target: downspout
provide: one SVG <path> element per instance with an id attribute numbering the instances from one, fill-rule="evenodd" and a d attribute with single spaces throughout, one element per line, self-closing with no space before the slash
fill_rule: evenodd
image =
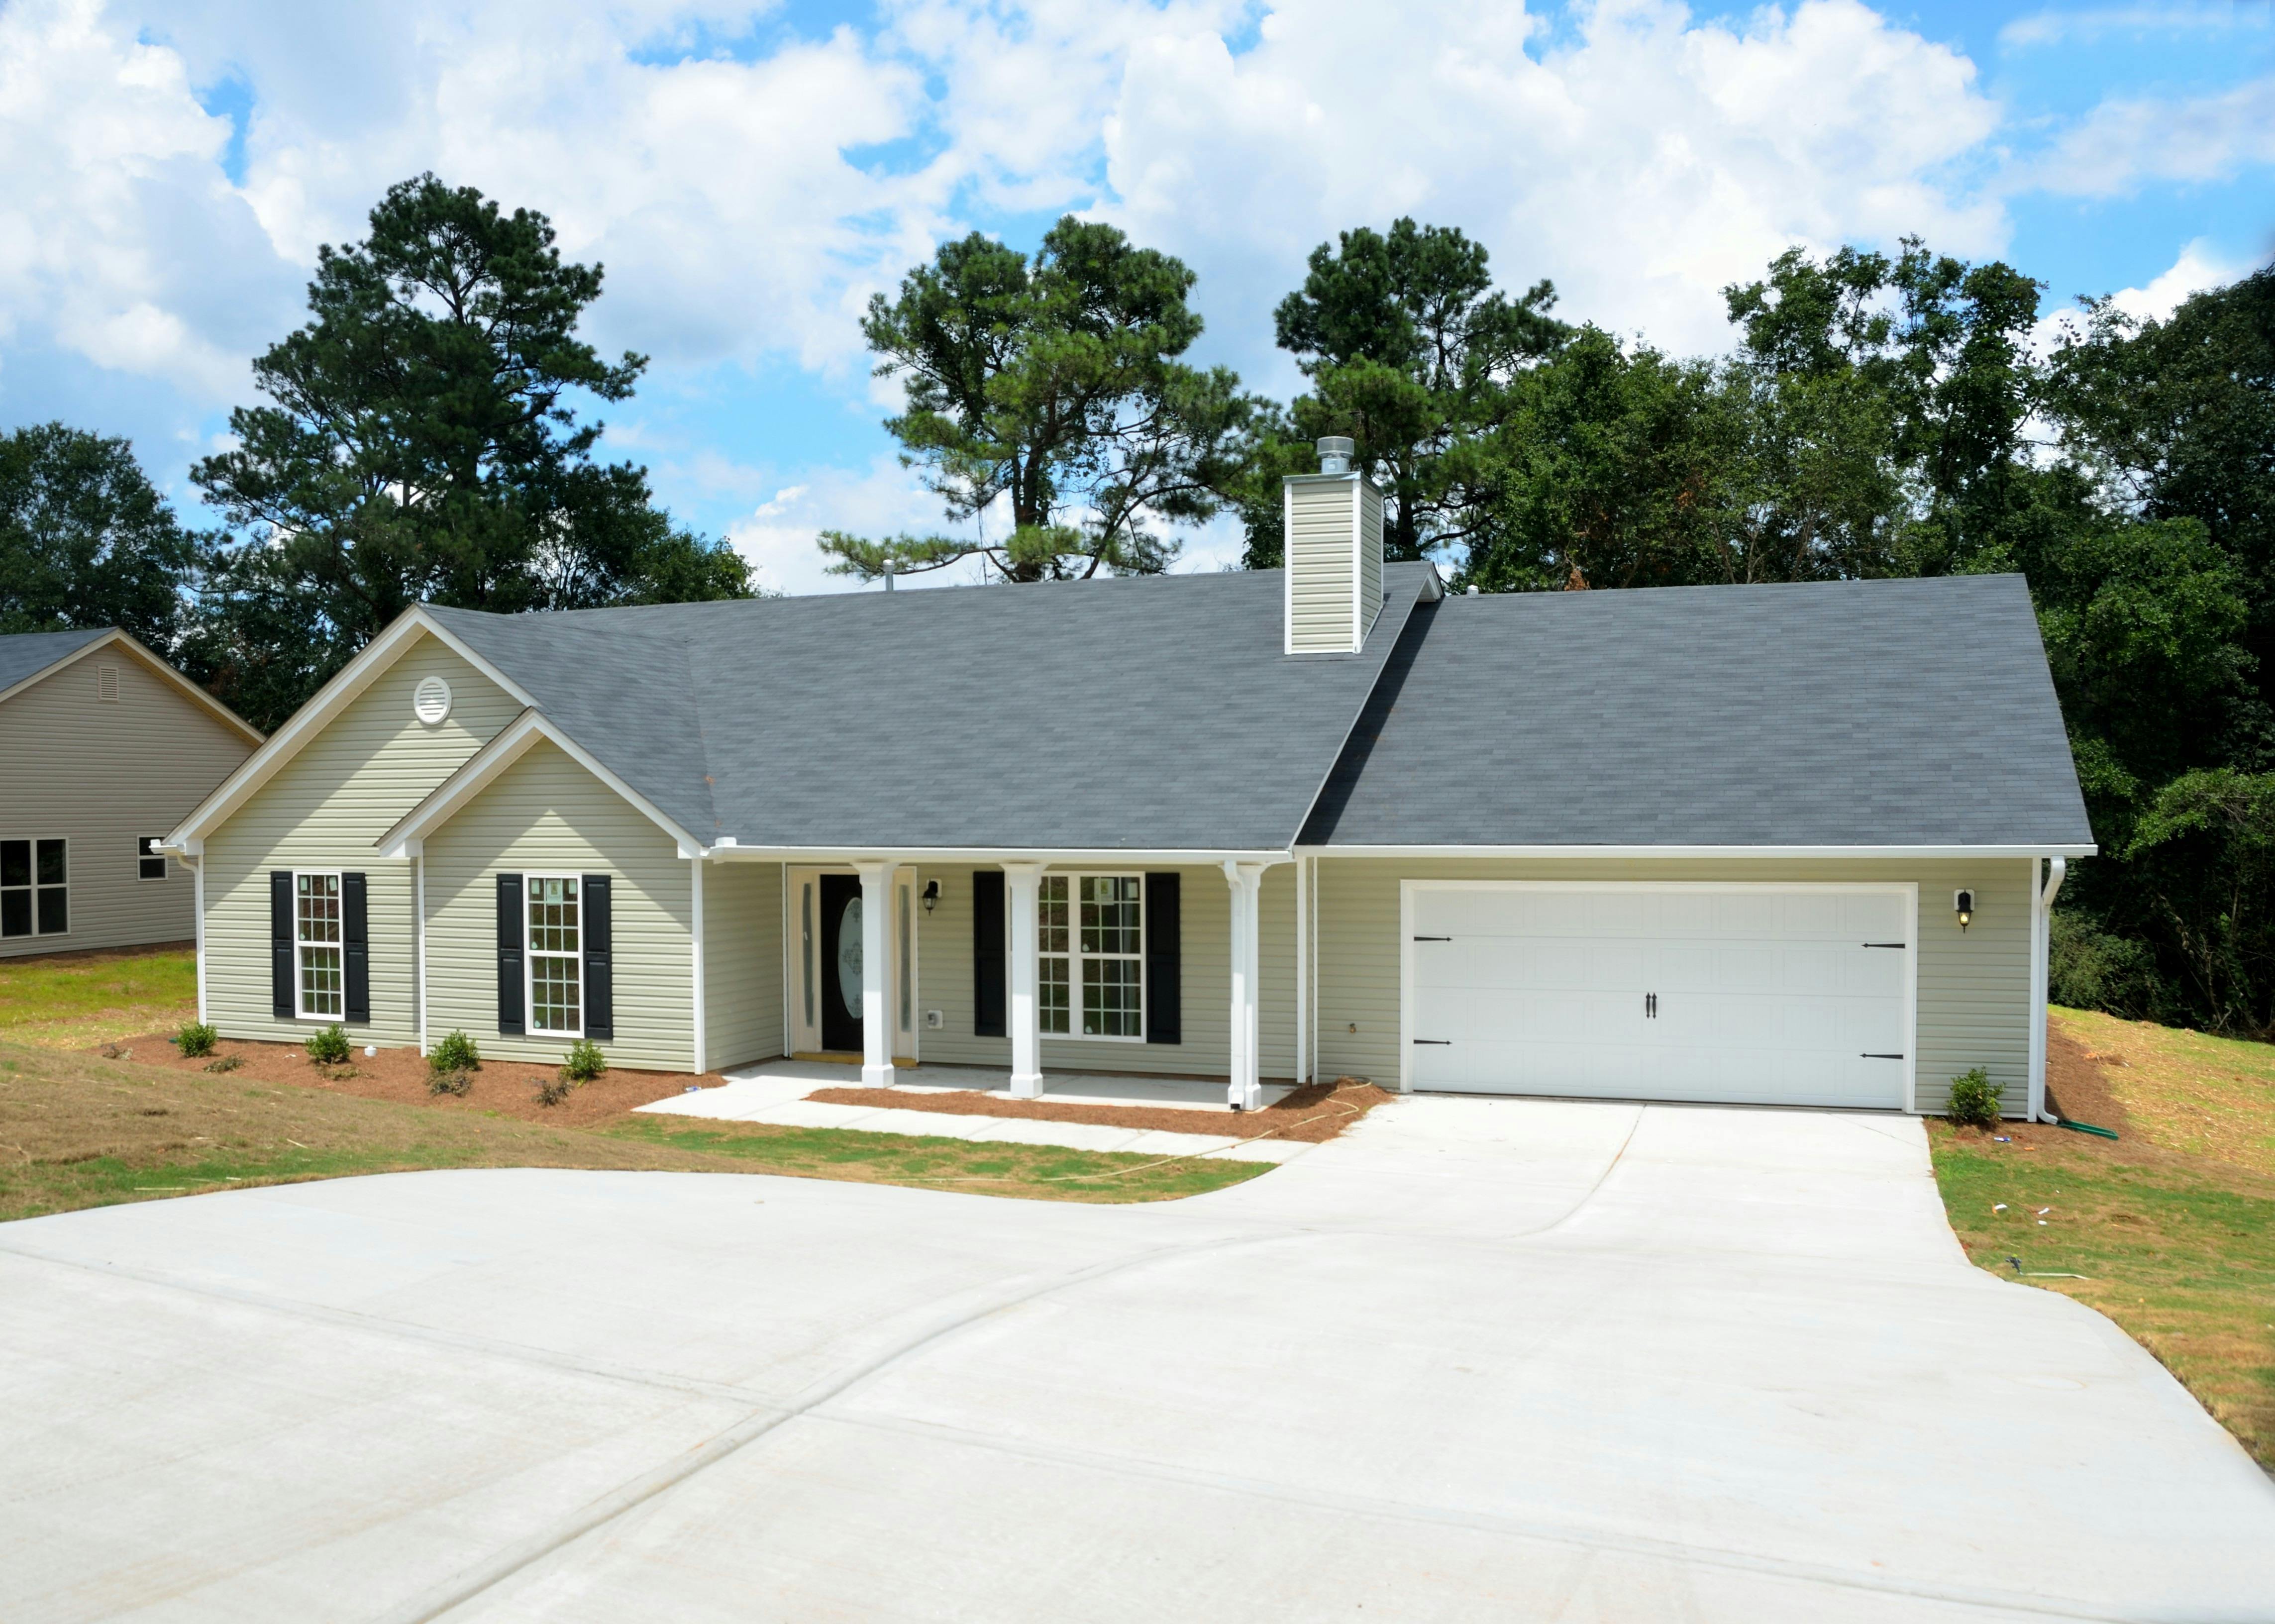
<path id="1" fill-rule="evenodd" d="M 193 876 L 195 919 L 195 966 L 198 1021 L 200 1025 L 209 1024 L 208 988 L 206 940 L 206 900 L 202 851 L 193 860 L 187 859 Z"/>
<path id="2" fill-rule="evenodd" d="M 2051 1123 L 2059 1120 L 2045 1106 L 2045 1076 L 2047 1059 L 2047 1018 L 2051 910 L 2066 875 L 2066 858 L 2057 855 L 2050 859 L 2047 874 L 2042 888 L 2037 884 L 2037 862 L 2033 859 L 2034 915 L 2032 924 L 2032 1011 L 2029 1039 L 2029 1120 Z"/>

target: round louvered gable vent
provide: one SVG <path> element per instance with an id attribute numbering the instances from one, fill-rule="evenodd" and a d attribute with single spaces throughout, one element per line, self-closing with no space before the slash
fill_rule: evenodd
<path id="1" fill-rule="evenodd" d="M 450 711 L 452 697 L 449 684 L 442 676 L 431 675 L 419 679 L 414 689 L 414 713 L 419 721 L 428 726 L 437 725 L 446 719 Z"/>

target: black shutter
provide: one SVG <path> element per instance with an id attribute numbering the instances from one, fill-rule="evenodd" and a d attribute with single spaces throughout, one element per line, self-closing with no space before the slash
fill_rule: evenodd
<path id="1" fill-rule="evenodd" d="M 523 956 L 524 888 L 521 873 L 500 873 L 496 878 L 497 988 L 498 1029 L 502 1034 L 519 1035 L 525 1032 Z"/>
<path id="2" fill-rule="evenodd" d="M 361 872 L 342 873 L 342 921 L 345 1022 L 368 1023 L 370 1017 L 369 965 L 367 875 Z"/>
<path id="3" fill-rule="evenodd" d="M 1148 1043 L 1176 1045 L 1182 1042 L 1181 965 L 1181 876 L 1175 872 L 1150 872 L 1145 875 L 1144 904 L 1145 957 L 1145 1039 Z"/>
<path id="4" fill-rule="evenodd" d="M 294 876 L 291 871 L 271 871 L 270 932 L 272 967 L 272 1015 L 289 1020 L 296 1016 L 293 927 L 294 924 Z"/>
<path id="5" fill-rule="evenodd" d="M 589 1039 L 613 1039 L 612 892 L 610 876 L 587 873 L 581 880 L 584 967 L 585 1032 Z"/>
<path id="6" fill-rule="evenodd" d="M 1007 1036 L 1007 1008 L 1004 892 L 1004 874 L 999 868 L 976 871 L 972 875 L 974 970 L 974 1032 L 980 1037 Z"/>

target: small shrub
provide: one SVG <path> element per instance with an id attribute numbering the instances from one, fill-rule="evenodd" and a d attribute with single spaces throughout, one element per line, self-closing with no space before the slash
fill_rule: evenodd
<path id="1" fill-rule="evenodd" d="M 537 1079 L 536 1099 L 540 1106 L 550 1107 L 564 1103 L 571 1093 L 574 1084 L 565 1076 Z"/>
<path id="2" fill-rule="evenodd" d="M 429 1069 L 436 1073 L 465 1073 L 480 1069 L 479 1051 L 475 1041 L 462 1030 L 454 1030 L 435 1045 L 428 1056 Z"/>
<path id="3" fill-rule="evenodd" d="M 595 1080 L 605 1073 L 608 1069 L 602 1054 L 596 1044 L 586 1039 L 579 1039 L 570 1046 L 561 1074 L 571 1082 L 579 1084 Z"/>
<path id="4" fill-rule="evenodd" d="M 305 1050 L 310 1060 L 321 1065 L 344 1065 L 350 1060 L 351 1046 L 341 1024 L 336 1023 L 314 1034 L 305 1043 Z"/>
<path id="5" fill-rule="evenodd" d="M 215 1059 L 203 1068 L 206 1072 L 219 1074 L 232 1071 L 242 1066 L 243 1061 L 240 1056 L 228 1055 Z"/>
<path id="6" fill-rule="evenodd" d="M 1946 1118 L 1955 1125 L 1989 1129 L 1997 1126 L 2000 1119 L 2000 1098 L 1984 1068 L 1978 1066 L 1951 1080 L 1947 1095 Z"/>
<path id="7" fill-rule="evenodd" d="M 446 1095 L 463 1098 L 470 1091 L 472 1078 L 465 1069 L 435 1070 L 430 1075 L 428 1084 L 430 1094 L 438 1096 Z"/>
<path id="8" fill-rule="evenodd" d="M 212 1054 L 219 1035 L 214 1025 L 193 1022 L 183 1026 L 176 1038 L 180 1054 L 186 1058 L 199 1058 Z"/>

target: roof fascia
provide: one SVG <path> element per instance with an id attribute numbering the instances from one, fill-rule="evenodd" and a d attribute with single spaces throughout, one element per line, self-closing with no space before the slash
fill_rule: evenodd
<path id="1" fill-rule="evenodd" d="M 235 772 L 220 785 L 162 842 L 168 850 L 194 854 L 201 850 L 203 838 L 239 807 L 399 658 L 421 632 L 436 638 L 525 706 L 535 704 L 533 696 L 429 615 L 424 605 L 414 605 L 367 646 Z"/>
<path id="2" fill-rule="evenodd" d="M 398 859 L 416 855 L 420 842 L 482 792 L 540 739 L 554 744 L 673 839 L 682 857 L 702 856 L 702 843 L 595 758 L 546 714 L 532 707 L 526 708 L 376 842 L 383 857 Z"/>
<path id="3" fill-rule="evenodd" d="M 1018 862 L 1125 867 L 1133 864 L 1214 867 L 1228 860 L 1271 865 L 1294 861 L 1294 851 L 1282 848 L 1140 849 L 1045 847 L 921 847 L 886 844 L 838 846 L 758 846 L 732 844 L 705 847 L 699 855 L 713 861 L 759 861 L 839 865 L 870 861 L 995 864 Z"/>
<path id="4" fill-rule="evenodd" d="M 1298 845 L 1291 849 L 1297 856 L 1336 857 L 1508 857 L 1533 859 L 1647 858 L 1907 858 L 1910 859 L 2017 858 L 2052 857 L 2080 857 L 2097 855 L 2097 846 L 2068 844 L 1834 846 L 1829 845 L 1753 846 L 1666 845 Z"/>

